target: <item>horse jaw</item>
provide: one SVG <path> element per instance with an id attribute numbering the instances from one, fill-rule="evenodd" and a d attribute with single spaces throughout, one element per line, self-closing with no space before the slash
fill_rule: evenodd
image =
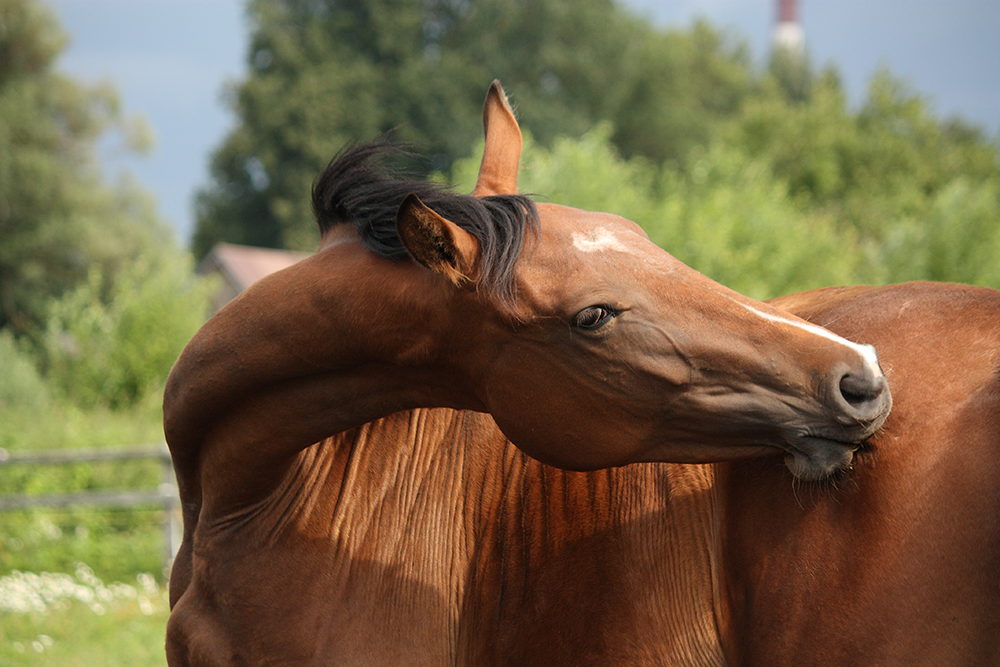
<path id="1" fill-rule="evenodd" d="M 828 478 L 841 471 L 849 469 L 853 461 L 853 455 L 859 445 L 837 442 L 819 438 L 805 438 L 796 443 L 796 448 L 786 452 L 784 459 L 785 465 L 794 477 L 804 481 L 816 481 Z"/>

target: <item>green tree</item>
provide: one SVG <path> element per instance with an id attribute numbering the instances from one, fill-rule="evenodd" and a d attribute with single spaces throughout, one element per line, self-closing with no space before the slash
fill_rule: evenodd
<path id="1" fill-rule="evenodd" d="M 914 279 L 952 280 L 1000 286 L 988 254 L 994 251 L 1000 215 L 996 184 L 1000 179 L 1000 156 L 996 143 L 988 140 L 981 131 L 955 119 L 941 120 L 933 115 L 924 99 L 884 69 L 873 77 L 859 110 L 850 110 L 836 71 L 830 68 L 810 80 L 807 95 L 794 100 L 777 78 L 765 78 L 721 136 L 723 141 L 753 159 L 763 161 L 804 209 L 832 218 L 842 230 L 852 229 L 858 236 L 857 252 L 863 259 L 854 272 L 854 281 L 891 282 Z"/>
<path id="2" fill-rule="evenodd" d="M 199 195 L 194 250 L 200 256 L 219 240 L 268 246 L 307 249 L 317 244 L 308 196 L 312 179 L 346 141 L 369 139 L 395 128 L 395 138 L 420 144 L 420 152 L 432 157 L 417 169 L 449 172 L 454 160 L 465 156 L 481 134 L 481 104 L 490 79 L 499 78 L 517 105 L 521 124 L 544 146 L 562 135 L 579 136 L 604 119 L 612 122 L 614 141 L 625 155 L 645 155 L 656 161 L 680 160 L 690 147 L 707 140 L 716 124 L 736 111 L 752 84 L 747 53 L 702 23 L 689 32 L 660 32 L 611 0 L 440 0 L 416 3 L 393 0 L 252 0 L 248 6 L 253 28 L 248 60 L 249 76 L 229 94 L 239 124 L 211 158 L 212 183 Z"/>
<path id="3" fill-rule="evenodd" d="M 704 22 L 696 22 L 689 31 L 654 32 L 639 42 L 641 49 L 619 75 L 627 88 L 621 101 L 608 114 L 597 116 L 610 121 L 614 128 L 613 141 L 624 156 L 642 155 L 659 162 L 682 162 L 694 147 L 706 145 L 719 130 L 721 124 L 735 115 L 757 84 L 745 44 L 727 38 Z"/>
<path id="4" fill-rule="evenodd" d="M 977 182 L 969 177 L 957 177 L 927 197 L 926 208 L 916 217 L 898 217 L 873 252 L 873 276 L 877 282 L 897 282 L 918 279 L 959 282 L 1000 288 L 1000 200 L 1000 179 L 994 178 Z"/>
<path id="5" fill-rule="evenodd" d="M 800 103 L 806 101 L 810 96 L 813 77 L 809 60 L 808 54 L 803 48 L 792 45 L 773 45 L 768 62 L 768 73 L 779 87 L 788 101 L 794 103 Z"/>
<path id="6" fill-rule="evenodd" d="M 856 112 L 849 109 L 837 72 L 830 67 L 811 82 L 809 94 L 800 102 L 791 102 L 777 83 L 765 81 L 759 94 L 748 100 L 739 114 L 734 116 L 727 140 L 753 156 L 768 160 L 777 174 L 786 179 L 793 193 L 807 198 L 813 205 L 833 208 L 835 214 L 865 233 L 881 237 L 897 215 L 923 215 L 935 193 L 959 176 L 981 182 L 998 175 L 997 148 L 978 131 L 957 120 L 942 121 L 931 114 L 925 101 L 884 69 L 873 77 L 861 108 Z"/>
<path id="7" fill-rule="evenodd" d="M 37 332 L 45 320 L 46 301 L 77 284 L 94 264 L 110 275 L 139 250 L 162 241 L 169 234 L 155 214 L 148 197 L 131 181 L 125 180 L 114 186 L 104 185 L 96 158 L 95 141 L 109 130 L 117 129 L 128 141 L 143 134 L 121 118 L 115 93 L 108 86 L 84 87 L 56 73 L 53 64 L 66 40 L 51 12 L 36 0 L 0 0 L 0 327 L 11 327 L 16 333 Z"/>
<path id="8" fill-rule="evenodd" d="M 20 409 L 37 415 L 39 411 L 47 408 L 50 400 L 49 390 L 39 372 L 34 358 L 14 337 L 9 331 L 0 330 L 0 366 L 3 370 L 3 380 L 0 384 L 0 414 Z"/>

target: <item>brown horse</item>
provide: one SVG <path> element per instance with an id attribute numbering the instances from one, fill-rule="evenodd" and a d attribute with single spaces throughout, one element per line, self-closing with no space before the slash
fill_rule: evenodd
<path id="1" fill-rule="evenodd" d="M 813 486 L 794 489 L 769 455 L 782 452 L 788 471 L 801 480 L 822 479 L 850 467 L 860 445 L 859 462 L 878 461 L 886 431 L 863 444 L 885 420 L 891 399 L 873 350 L 718 286 L 652 245 L 637 227 L 617 217 L 534 203 L 515 194 L 521 135 L 498 86 L 492 87 L 485 110 L 487 143 L 474 197 L 455 196 L 420 182 L 392 180 L 373 167 L 380 147 L 357 148 L 331 164 L 313 190 L 324 241 L 318 254 L 254 286 L 207 323 L 177 361 L 164 396 L 165 426 L 184 505 L 185 538 L 172 575 L 167 647 L 171 665 L 264 664 L 718 664 L 791 655 L 801 664 L 873 653 L 896 658 L 899 639 L 870 619 L 808 617 L 810 600 L 839 602 L 838 592 L 854 595 L 866 613 L 902 584 L 890 575 L 798 565 L 824 559 L 805 538 L 823 530 L 819 508 L 859 504 L 866 467 L 841 480 L 841 489 L 813 495 Z M 877 505 L 858 509 L 868 524 L 836 523 L 851 557 L 872 535 L 894 545 Z M 995 548 L 995 524 L 968 539 L 990 537 L 970 566 L 946 579 L 964 593 Z M 838 319 L 839 302 L 819 316 L 857 338 L 868 338 L 866 311 Z M 763 462 L 725 466 L 639 465 L 576 474 L 544 466 L 591 470 L 641 461 L 700 462 L 752 459 Z M 956 648 L 970 648 L 992 624 L 961 616 Z M 962 610 L 996 612 L 996 591 L 980 594 Z M 981 436 L 974 451 L 996 442 L 995 429 L 968 427 Z M 917 409 L 959 405 L 932 394 Z M 935 534 L 926 548 L 952 563 Z M 783 588 L 760 574 L 781 578 L 786 567 L 793 583 Z M 922 603 L 941 599 L 930 590 L 907 598 Z M 829 587 L 810 591 L 809 572 Z M 976 344 L 997 349 L 995 338 L 980 337 Z M 774 551 L 758 552 L 753 532 Z M 923 636 L 940 648 L 941 630 Z M 901 352 L 899 366 L 920 365 Z"/>

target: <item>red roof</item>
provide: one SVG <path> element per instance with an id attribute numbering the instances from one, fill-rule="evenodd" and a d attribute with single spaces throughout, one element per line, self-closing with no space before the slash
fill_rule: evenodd
<path id="1" fill-rule="evenodd" d="M 205 274 L 217 269 L 238 293 L 242 291 L 261 278 L 291 265 L 309 256 L 309 253 L 245 246 L 218 242 L 198 267 L 198 273 Z"/>

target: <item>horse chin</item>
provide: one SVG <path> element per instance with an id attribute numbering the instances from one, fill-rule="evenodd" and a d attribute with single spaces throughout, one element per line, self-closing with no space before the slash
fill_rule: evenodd
<path id="1" fill-rule="evenodd" d="M 821 438 L 808 437 L 797 442 L 795 447 L 786 452 L 784 459 L 785 464 L 788 469 L 796 478 L 806 481 L 819 481 L 830 477 L 843 470 L 850 468 L 857 444 L 840 442 Z"/>

